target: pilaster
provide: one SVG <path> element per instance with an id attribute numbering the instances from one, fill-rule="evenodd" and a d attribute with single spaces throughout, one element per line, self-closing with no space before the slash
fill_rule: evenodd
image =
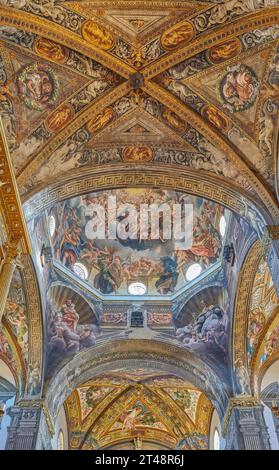
<path id="1" fill-rule="evenodd" d="M 21 402 L 16 406 L 10 408 L 6 411 L 11 417 L 11 423 L 7 430 L 8 432 L 6 444 L 6 450 L 51 450 L 51 441 L 54 431 L 53 425 L 48 411 L 43 401 L 24 401 L 26 402 Z"/>
<path id="2" fill-rule="evenodd" d="M 261 403 L 253 397 L 235 398 L 230 400 L 224 420 L 223 427 L 223 435 L 226 440 L 226 450 L 270 450 L 269 434 L 265 422 L 263 412 L 263 407 Z"/>

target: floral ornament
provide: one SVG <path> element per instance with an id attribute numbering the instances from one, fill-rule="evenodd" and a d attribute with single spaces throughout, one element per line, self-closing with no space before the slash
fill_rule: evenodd
<path id="1" fill-rule="evenodd" d="M 223 107 L 228 109 L 231 113 L 243 111 L 251 107 L 254 103 L 257 97 L 260 85 L 257 77 L 253 69 L 243 64 L 239 64 L 228 68 L 226 73 L 221 80 L 219 84 L 219 91 L 220 97 L 223 102 Z"/>
<path id="2" fill-rule="evenodd" d="M 28 108 L 33 110 L 42 111 L 49 105 L 54 103 L 57 99 L 59 95 L 59 86 L 58 81 L 51 67 L 42 63 L 34 63 L 24 67 L 21 69 L 17 78 L 17 87 L 18 95 L 24 102 Z"/>

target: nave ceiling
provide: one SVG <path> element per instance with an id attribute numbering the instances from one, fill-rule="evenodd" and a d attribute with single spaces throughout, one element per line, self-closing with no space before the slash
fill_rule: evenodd
<path id="1" fill-rule="evenodd" d="M 27 224 L 20 225 L 20 212 L 14 217 L 12 208 L 6 223 L 24 237 L 22 266 L 15 271 L 0 332 L 0 358 L 11 368 L 22 400 L 46 398 L 53 421 L 64 401 L 68 418 L 72 448 L 107 448 L 150 445 L 181 449 L 205 447 L 213 405 L 223 419 L 230 396 L 259 398 L 259 386 L 263 373 L 278 355 L 278 298 L 259 238 L 263 237 L 265 225 L 279 225 L 278 197 L 279 0 L 181 1 L 113 0 L 109 1 L 0 0 L 0 113 L 15 177 L 9 176 L 15 188 L 14 201 L 22 202 Z M 192 249 L 184 256 L 164 241 L 147 247 L 116 243 L 106 246 L 90 243 L 85 236 L 86 209 L 94 199 L 105 201 L 109 194 L 120 195 L 127 202 L 191 200 L 195 207 L 196 230 Z M 128 295 L 129 282 L 141 280 L 149 289 L 143 300 Z M 140 332 L 130 320 L 137 310 L 143 311 L 144 325 Z M 10 197 L 3 184 L 0 188 L 0 206 L 10 207 Z M 187 270 L 193 263 L 202 266 L 196 279 L 187 280 Z M 224 259 L 224 249 L 234 244 L 235 263 Z M 137 359 L 129 368 L 123 366 L 131 351 Z M 112 265 L 108 283 L 104 266 L 108 260 Z M 185 376 L 172 372 L 176 366 L 186 369 Z M 159 369 L 164 355 L 168 371 Z M 221 234 L 220 224 L 224 217 L 227 229 Z M 6 247 L 0 242 L 0 260 Z M 53 234 L 50 225 L 51 216 L 55 221 Z M 0 216 L 0 234 L 5 224 Z M 141 353 L 146 362 L 141 369 Z"/>
<path id="2" fill-rule="evenodd" d="M 151 169 L 153 162 L 161 167 L 165 164 L 180 165 L 221 176 L 222 180 L 233 181 L 242 190 L 260 198 L 270 210 L 274 202 L 277 182 L 274 177 L 276 165 L 277 92 L 276 87 L 278 60 L 277 1 L 255 1 L 208 2 L 152 2 L 153 9 L 146 14 L 146 2 L 18 2 L 1 1 L 1 30 L 2 52 L 1 58 L 2 90 L 1 108 L 7 135 L 21 193 L 26 197 L 63 176 L 78 174 L 80 168 L 125 162 L 128 166 L 145 163 Z"/>

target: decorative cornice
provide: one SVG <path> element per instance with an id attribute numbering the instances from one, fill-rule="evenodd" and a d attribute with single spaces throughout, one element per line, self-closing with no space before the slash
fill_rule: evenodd
<path id="1" fill-rule="evenodd" d="M 95 167 L 93 173 L 91 168 L 80 168 L 78 172 L 71 173 L 60 179 L 54 184 L 39 192 L 25 196 L 24 205 L 25 215 L 28 221 L 42 210 L 62 200 L 93 191 L 130 187 L 154 187 L 182 191 L 213 200 L 227 207 L 238 214 L 245 214 L 245 204 L 250 205 L 261 212 L 267 224 L 271 219 L 267 212 L 264 213 L 247 192 L 236 185 L 227 181 L 223 178 L 201 170 L 197 171 L 177 165 L 144 164 L 140 165 L 134 165 L 129 168 L 123 164 L 100 165 Z"/>

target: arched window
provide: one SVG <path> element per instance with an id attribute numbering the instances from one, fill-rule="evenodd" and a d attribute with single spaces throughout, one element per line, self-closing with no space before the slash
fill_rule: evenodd
<path id="1" fill-rule="evenodd" d="M 57 444 L 57 450 L 64 450 L 64 437 L 63 432 L 64 431 L 60 430 L 58 435 Z"/>
<path id="2" fill-rule="evenodd" d="M 213 442 L 213 449 L 216 450 L 220 450 L 220 435 L 218 430 L 217 427 L 214 431 Z"/>
<path id="3" fill-rule="evenodd" d="M 55 217 L 52 215 L 50 215 L 48 223 L 48 227 L 50 236 L 53 237 L 54 233 L 55 233 L 56 223 Z"/>

